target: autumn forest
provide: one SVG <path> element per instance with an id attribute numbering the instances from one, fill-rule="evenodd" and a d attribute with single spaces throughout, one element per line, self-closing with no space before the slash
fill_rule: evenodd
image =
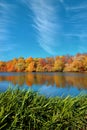
<path id="1" fill-rule="evenodd" d="M 0 72 L 87 72 L 87 54 L 78 54 L 74 56 L 65 55 L 67 56 L 58 56 L 54 57 L 40 58 L 34 58 L 30 57 L 25 59 L 23 57 L 15 58 L 9 61 L 3 62 L 5 61 L 0 61 Z"/>

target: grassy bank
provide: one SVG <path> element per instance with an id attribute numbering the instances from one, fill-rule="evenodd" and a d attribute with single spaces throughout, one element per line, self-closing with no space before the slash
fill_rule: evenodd
<path id="1" fill-rule="evenodd" d="M 9 90 L 5 91 L 7 92 L 1 93 L 0 94 L 0 130 L 87 130 L 87 95 L 85 96 L 79 96 L 74 98 L 70 97 L 62 98 L 58 97 L 52 98 L 47 98 L 43 96 L 41 96 L 36 93 L 29 91 L 28 92 L 24 91 L 16 90 L 13 91 Z"/>

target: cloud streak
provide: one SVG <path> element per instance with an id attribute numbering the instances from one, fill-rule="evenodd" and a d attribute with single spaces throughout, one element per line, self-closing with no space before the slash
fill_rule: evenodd
<path id="1" fill-rule="evenodd" d="M 5 2 L 5 1 L 1 2 L 0 3 L 0 52 L 3 52 L 8 51 L 13 49 L 14 45 L 13 44 L 9 44 L 10 38 L 11 38 L 11 34 L 9 30 L 9 27 L 12 21 L 11 17 L 10 17 L 13 10 L 11 9 L 13 9 L 13 5 Z"/>
<path id="2" fill-rule="evenodd" d="M 37 34 L 37 38 L 40 46 L 47 52 L 51 54 L 55 54 L 55 51 L 53 51 L 53 48 L 57 47 L 56 46 L 55 41 L 56 43 L 55 38 L 56 40 L 56 35 L 58 35 L 58 31 L 59 31 L 61 26 L 60 25 L 59 20 L 58 22 L 58 18 L 56 14 L 57 11 L 56 6 L 54 6 L 53 2 L 52 4 L 50 0 L 38 0 L 40 1 L 34 0 L 27 1 L 29 0 L 26 1 L 29 8 L 30 9 L 32 10 L 33 14 L 33 19 L 34 23 L 33 26 L 36 30 Z"/>
<path id="3" fill-rule="evenodd" d="M 58 50 L 59 52 L 63 49 L 63 45 L 67 47 L 69 51 L 73 51 L 71 50 L 74 49 L 74 45 L 75 43 L 76 48 L 80 49 L 84 51 L 84 49 L 81 49 L 84 42 L 85 41 L 87 41 L 87 24 L 86 26 L 87 20 L 87 2 L 78 2 L 76 3 L 75 1 L 73 2 L 62 0 L 27 0 L 23 0 L 28 7 L 30 14 L 30 8 L 33 14 L 33 16 L 31 13 L 33 20 L 33 26 L 35 30 L 37 35 L 37 39 L 40 46 L 42 48 L 47 52 L 53 55 L 58 54 Z M 79 43 L 79 42 L 81 43 L 76 45 L 76 43 Z M 57 52 L 56 49 L 56 48 L 58 48 Z M 73 45 L 71 45 L 72 43 Z M 81 48 L 80 46 L 81 44 Z M 66 51 L 67 53 L 67 50 Z"/>
<path id="4" fill-rule="evenodd" d="M 85 34 L 81 33 L 83 34 L 77 33 L 68 33 L 70 34 L 66 33 L 68 34 L 64 34 L 64 36 L 72 37 L 76 37 L 83 38 L 87 37 L 87 34 L 83 33 Z"/>
<path id="5" fill-rule="evenodd" d="M 86 9 L 87 7 L 87 3 L 85 4 L 80 4 L 76 6 L 66 7 L 67 10 L 77 10 Z"/>

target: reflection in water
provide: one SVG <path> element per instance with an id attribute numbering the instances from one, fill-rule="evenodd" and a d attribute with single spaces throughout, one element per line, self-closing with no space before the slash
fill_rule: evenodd
<path id="1" fill-rule="evenodd" d="M 9 75 L 9 72 L 8 75 L 0 75 L 0 81 L 8 81 L 12 83 L 14 85 L 23 86 L 25 84 L 30 87 L 33 85 L 42 85 L 40 86 L 44 85 L 48 86 L 52 85 L 51 86 L 61 87 L 65 88 L 63 87 L 69 87 L 73 86 L 78 88 L 87 89 L 87 76 L 82 76 L 84 75 L 80 76 L 77 75 L 73 76 L 71 74 L 71 76 L 67 74 L 65 75 L 64 76 L 61 72 L 59 75 L 56 73 L 52 74 L 48 73 L 49 74 L 45 73 L 42 74 L 38 73 L 29 73 L 25 74 L 27 73 L 22 74 L 20 73 L 16 75 L 12 74 L 13 75 Z"/>
<path id="2" fill-rule="evenodd" d="M 7 82 L 8 82 L 14 85 L 15 86 L 17 85 L 21 87 L 22 85 L 22 87 L 25 86 L 33 87 L 34 86 L 38 86 L 40 87 L 45 86 L 44 88 L 43 90 L 45 91 L 44 89 L 48 89 L 46 88 L 49 87 L 49 90 L 51 86 L 51 90 L 52 89 L 56 91 L 54 88 L 57 87 L 55 88 L 59 88 L 61 89 L 62 87 L 64 92 L 66 88 L 71 88 L 71 87 L 75 88 L 79 90 L 85 90 L 83 89 L 87 90 L 87 74 L 83 74 L 71 73 L 3 73 L 5 74 L 1 73 L 0 74 L 0 83 Z M 0 86 L 1 88 L 1 84 Z"/>

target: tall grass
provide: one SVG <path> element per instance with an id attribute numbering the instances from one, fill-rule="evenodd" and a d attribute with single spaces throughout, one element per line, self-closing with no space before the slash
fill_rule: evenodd
<path id="1" fill-rule="evenodd" d="M 6 92 L 2 93 L 0 93 L 0 130 L 87 130 L 87 95 L 83 96 L 73 97 L 75 98 L 70 97 L 62 98 L 58 97 L 52 98 L 47 98 L 36 93 L 31 91 L 25 91 L 17 90 L 11 91 L 13 90 L 7 90 Z"/>

